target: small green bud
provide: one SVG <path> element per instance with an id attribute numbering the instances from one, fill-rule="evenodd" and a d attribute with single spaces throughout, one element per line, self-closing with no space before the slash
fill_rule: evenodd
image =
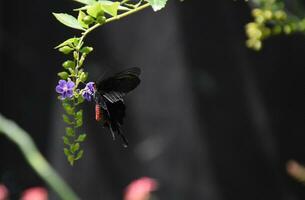
<path id="1" fill-rule="evenodd" d="M 93 52 L 93 48 L 88 46 L 83 47 L 80 51 L 82 53 L 89 54 L 92 50 Z"/>
<path id="2" fill-rule="evenodd" d="M 263 35 L 262 38 L 268 38 L 266 37 L 270 36 L 271 32 L 271 29 L 267 27 L 263 27 L 262 30 L 261 29 Z"/>
<path id="3" fill-rule="evenodd" d="M 279 10 L 274 13 L 274 18 L 277 20 L 285 20 L 287 18 L 287 14 L 283 11 L 281 10 Z"/>
<path id="4" fill-rule="evenodd" d="M 60 48 L 59 47 L 59 51 L 65 54 L 69 54 L 72 50 L 73 52 L 73 48 L 72 48 L 68 46 L 64 46 Z"/>
<path id="5" fill-rule="evenodd" d="M 79 61 L 79 67 L 81 67 L 82 66 L 87 54 L 83 53 Z"/>
<path id="6" fill-rule="evenodd" d="M 70 68 L 74 69 L 75 67 L 75 62 L 71 61 L 72 60 L 68 60 L 66 61 L 61 65 L 66 69 Z"/>
<path id="7" fill-rule="evenodd" d="M 304 31 L 305 29 L 305 19 L 301 20 L 298 24 L 298 26 L 300 31 Z"/>
<path id="8" fill-rule="evenodd" d="M 74 51 L 73 54 L 74 59 L 77 60 L 79 59 L 79 55 L 77 51 Z"/>
<path id="9" fill-rule="evenodd" d="M 89 25 L 93 23 L 94 22 L 94 18 L 92 18 L 92 17 L 88 15 L 86 16 L 81 20 L 86 24 Z"/>
<path id="10" fill-rule="evenodd" d="M 262 42 L 261 41 L 257 41 L 254 45 L 254 47 L 253 45 L 254 50 L 259 51 L 262 47 Z"/>
<path id="11" fill-rule="evenodd" d="M 272 34 L 275 34 L 276 35 L 281 33 L 282 31 L 282 27 L 279 25 L 275 25 L 277 26 L 274 26 L 272 30 Z"/>
<path id="12" fill-rule="evenodd" d="M 70 75 L 66 72 L 59 72 L 58 75 L 61 79 L 66 80 L 69 76 Z"/>
<path id="13" fill-rule="evenodd" d="M 100 24 L 102 25 L 103 24 L 106 22 L 106 17 L 104 16 L 98 16 L 96 21 Z"/>
<path id="14" fill-rule="evenodd" d="M 246 46 L 249 48 L 251 48 L 258 51 L 259 50 L 260 50 L 262 46 L 262 42 L 260 40 L 254 39 L 248 39 L 246 42 Z"/>
<path id="15" fill-rule="evenodd" d="M 284 28 L 284 33 L 286 34 L 290 34 L 292 31 L 292 27 L 291 29 L 290 25 L 285 25 Z"/>
<path id="16" fill-rule="evenodd" d="M 263 24 L 265 21 L 265 19 L 263 15 L 259 15 L 261 16 L 257 16 L 255 19 L 255 21 L 259 24 Z"/>
<path id="17" fill-rule="evenodd" d="M 263 14 L 265 19 L 268 20 L 270 20 L 272 18 L 273 14 L 270 10 L 265 10 Z"/>
<path id="18" fill-rule="evenodd" d="M 252 10 L 252 15 L 253 17 L 257 17 L 261 15 L 262 15 L 262 10 L 257 8 Z"/>
<path id="19" fill-rule="evenodd" d="M 80 73 L 79 78 L 81 82 L 85 82 L 87 78 L 87 76 L 85 72 L 81 72 L 81 75 Z"/>
<path id="20" fill-rule="evenodd" d="M 255 23 L 250 23 L 246 25 L 246 33 L 250 39 L 251 38 L 260 39 L 262 36 L 262 32 Z"/>
<path id="21" fill-rule="evenodd" d="M 292 31 L 297 31 L 298 30 L 298 26 L 297 22 L 294 22 L 290 24 L 292 29 Z"/>

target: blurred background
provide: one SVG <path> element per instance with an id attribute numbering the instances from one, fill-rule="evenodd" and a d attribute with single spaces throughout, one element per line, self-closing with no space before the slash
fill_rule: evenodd
<path id="1" fill-rule="evenodd" d="M 155 193 L 159 199 L 174 200 L 305 200 L 305 190 L 303 186 L 287 175 L 285 167 L 288 160 L 305 161 L 304 106 L 304 64 L 305 36 L 298 33 L 289 37 L 280 36 L 268 39 L 260 53 L 246 49 L 244 27 L 251 19 L 251 8 L 243 1 L 220 0 L 212 1 L 188 1 L 182 2 L 170 0 L 165 10 L 155 13 L 149 8 L 124 19 L 104 26 L 91 34 L 87 39 L 87 44 L 94 47 L 94 51 L 87 59 L 86 67 L 89 72 L 89 80 L 96 80 L 103 73 L 111 74 L 125 68 L 136 66 L 142 68 L 141 85 L 126 97 L 127 115 L 124 125 L 124 131 L 130 143 L 128 150 L 122 147 L 120 140 L 112 141 L 110 133 L 94 120 L 94 105 L 87 103 L 84 108 L 85 116 L 84 130 L 88 135 L 83 159 L 73 167 L 68 164 L 62 150 L 63 146 L 61 137 L 65 133 L 61 115 L 63 111 L 55 91 L 58 79 L 57 74 L 65 57 L 52 48 L 60 42 L 78 33 L 59 24 L 50 12 L 68 12 L 79 5 L 69 0 L 47 1 L 0 1 L 0 112 L 7 117 L 13 119 L 32 136 L 42 153 L 82 199 L 99 199 L 116 200 L 122 199 L 123 190 L 129 182 L 142 176 L 151 176 L 159 182 L 159 190 Z M 21 191 L 31 186 L 44 186 L 44 183 L 28 165 L 17 147 L 4 137 L 0 137 L 0 181 L 8 187 L 13 199 L 17 199 Z M 52 192 L 49 199 L 59 199 Z"/>

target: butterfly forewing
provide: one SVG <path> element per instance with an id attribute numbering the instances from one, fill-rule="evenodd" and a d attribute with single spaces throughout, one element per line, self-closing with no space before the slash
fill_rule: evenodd
<path id="1" fill-rule="evenodd" d="M 139 68 L 131 68 L 116 74 L 104 80 L 98 81 L 96 85 L 97 85 L 97 89 L 99 93 L 103 95 L 107 93 L 111 93 L 115 92 L 121 94 L 117 96 L 123 97 L 122 96 L 123 93 L 124 95 L 134 89 L 139 85 L 140 81 L 139 76 L 141 72 Z"/>

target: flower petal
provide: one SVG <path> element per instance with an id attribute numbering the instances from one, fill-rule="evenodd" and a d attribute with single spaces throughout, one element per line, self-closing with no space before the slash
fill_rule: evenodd
<path id="1" fill-rule="evenodd" d="M 68 83 L 64 80 L 59 80 L 59 82 L 58 82 L 61 87 L 62 87 Z"/>
<path id="2" fill-rule="evenodd" d="M 72 90 L 68 90 L 66 93 L 66 97 L 71 98 L 73 95 L 73 91 Z"/>
<path id="3" fill-rule="evenodd" d="M 67 82 L 67 86 L 69 89 L 73 89 L 74 85 L 75 86 L 74 82 L 70 81 Z"/>
<path id="4" fill-rule="evenodd" d="M 56 92 L 61 94 L 63 92 L 63 88 L 59 85 L 57 85 L 56 88 Z"/>

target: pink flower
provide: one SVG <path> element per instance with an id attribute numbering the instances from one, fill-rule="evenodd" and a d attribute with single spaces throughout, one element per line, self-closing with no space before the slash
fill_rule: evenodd
<path id="1" fill-rule="evenodd" d="M 132 181 L 126 188 L 124 198 L 124 200 L 149 200 L 151 192 L 156 190 L 157 188 L 157 184 L 156 180 L 153 179 L 148 177 L 142 177 L 142 178 Z"/>
<path id="2" fill-rule="evenodd" d="M 290 160 L 287 164 L 287 170 L 290 175 L 302 182 L 304 182 L 305 180 L 305 167 L 300 164 L 297 162 L 293 160 Z"/>
<path id="3" fill-rule="evenodd" d="M 6 186 L 2 184 L 0 184 L 0 200 L 8 200 L 9 192 Z"/>
<path id="4" fill-rule="evenodd" d="M 48 200 L 48 193 L 46 189 L 42 187 L 32 187 L 34 188 L 30 188 L 24 191 L 22 195 L 21 200 Z"/>

